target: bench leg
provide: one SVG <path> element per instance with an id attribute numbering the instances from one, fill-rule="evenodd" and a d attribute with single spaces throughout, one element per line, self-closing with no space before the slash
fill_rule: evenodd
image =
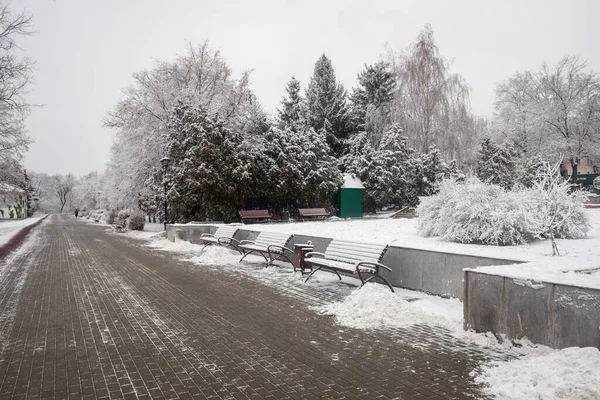
<path id="1" fill-rule="evenodd" d="M 312 275 L 322 268 L 321 266 L 317 267 L 316 269 L 312 270 L 312 271 L 305 280 L 304 283 L 305 283 L 309 280 Z"/>
<path id="2" fill-rule="evenodd" d="M 239 248 L 232 244 L 226 244 L 231 247 L 232 247 L 242 255 L 243 254 L 241 250 Z"/>
<path id="3" fill-rule="evenodd" d="M 337 270 L 333 269 L 333 270 L 336 274 L 338 276 L 339 280 L 343 280 L 342 279 L 340 275 Z"/>
<path id="4" fill-rule="evenodd" d="M 393 293 L 394 293 L 394 290 L 391 284 L 383 277 L 379 275 L 373 275 L 365 280 L 361 286 L 361 287 L 365 285 L 367 283 L 376 278 L 378 278 L 384 281 Z"/>
<path id="5" fill-rule="evenodd" d="M 274 261 L 276 261 L 284 259 L 288 261 L 289 263 L 293 264 L 293 263 L 285 254 L 281 254 L 273 253 L 269 252 L 269 260 L 270 258 L 269 264 L 270 264 Z M 277 255 L 277 257 L 273 257 L 273 254 Z"/>
<path id="6" fill-rule="evenodd" d="M 238 261 L 240 262 L 248 255 L 252 253 L 257 253 L 264 257 L 265 259 L 265 261 L 269 262 L 269 261 L 266 256 L 263 253 L 259 252 L 252 251 L 248 252 L 244 252 L 242 258 Z"/>

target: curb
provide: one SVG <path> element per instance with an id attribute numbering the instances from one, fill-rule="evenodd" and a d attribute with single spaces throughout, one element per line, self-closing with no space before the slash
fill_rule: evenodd
<path id="1" fill-rule="evenodd" d="M 16 250 L 24 241 L 30 232 L 36 227 L 44 220 L 49 216 L 47 215 L 39 219 L 37 222 L 36 222 L 19 230 L 10 240 L 0 247 L 0 261 L 7 257 L 10 253 Z"/>

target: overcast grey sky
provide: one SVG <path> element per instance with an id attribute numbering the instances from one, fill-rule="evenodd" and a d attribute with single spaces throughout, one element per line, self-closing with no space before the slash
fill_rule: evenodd
<path id="1" fill-rule="evenodd" d="M 316 59 L 324 52 L 331 58 L 338 78 L 348 90 L 355 85 L 357 75 L 367 63 L 377 62 L 386 43 L 395 50 L 406 49 L 426 23 L 432 24 L 440 53 L 453 61 L 453 71 L 461 74 L 472 88 L 471 99 L 474 114 L 491 116 L 495 86 L 518 70 L 537 69 L 543 61 L 554 63 L 566 54 L 580 55 L 594 71 L 600 72 L 600 0 L 498 0 L 440 1 L 426 0 L 340 0 L 296 1 L 274 0 L 231 1 L 173 0 L 12 0 L 13 11 L 26 9 L 34 14 L 33 22 L 38 34 L 20 41 L 21 46 L 36 62 L 35 83 L 29 96 L 30 102 L 46 105 L 34 110 L 27 123 L 34 142 L 26 158 L 26 167 L 37 172 L 81 174 L 104 168 L 112 141 L 112 132 L 102 126 L 102 118 L 121 97 L 121 90 L 130 83 L 132 73 L 153 66 L 153 58 L 170 60 L 185 51 L 186 39 L 196 44 L 208 38 L 214 48 L 220 48 L 235 74 L 252 68 L 252 89 L 268 112 L 275 113 L 283 94 L 286 83 L 293 74 L 305 85 L 311 76 Z"/>

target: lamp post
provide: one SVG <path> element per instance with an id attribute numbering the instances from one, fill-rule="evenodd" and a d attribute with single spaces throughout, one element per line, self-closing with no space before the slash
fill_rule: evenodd
<path id="1" fill-rule="evenodd" d="M 166 173 L 171 160 L 167 157 L 165 155 L 160 161 L 162 167 L 164 172 L 163 176 L 164 188 L 164 220 L 163 218 L 165 232 L 166 232 L 167 218 L 167 190 Z"/>

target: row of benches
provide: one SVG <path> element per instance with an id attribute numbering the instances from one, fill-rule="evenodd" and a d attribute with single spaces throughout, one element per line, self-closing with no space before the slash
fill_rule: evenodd
<path id="1" fill-rule="evenodd" d="M 308 252 L 303 260 L 304 266 L 311 270 L 305 281 L 306 282 L 318 271 L 322 269 L 332 271 L 342 280 L 340 272 L 346 274 L 357 274 L 363 285 L 375 279 L 381 280 L 394 292 L 392 285 L 380 274 L 381 270 L 393 271 L 380 262 L 388 245 L 373 244 L 335 239 L 330 242 L 324 253 L 316 252 Z M 291 260 L 286 253 L 293 257 L 294 251 L 287 247 L 294 235 L 271 232 L 260 232 L 254 241 L 246 240 L 239 241 L 234 238 L 238 228 L 234 226 L 226 225 L 218 228 L 214 234 L 202 234 L 200 240 L 204 243 L 204 247 L 215 244 L 232 247 L 242 255 L 240 262 L 249 254 L 261 255 L 269 264 L 275 261 L 284 259 L 293 264 Z"/>
<path id="2" fill-rule="evenodd" d="M 246 222 L 253 221 L 258 221 L 269 220 L 272 218 L 272 214 L 268 212 L 270 211 L 266 210 L 242 210 L 238 211 L 240 217 L 242 221 Z M 303 221 L 310 219 L 326 218 L 330 216 L 330 213 L 326 209 L 322 208 L 302 208 L 298 210 L 300 217 Z"/>

